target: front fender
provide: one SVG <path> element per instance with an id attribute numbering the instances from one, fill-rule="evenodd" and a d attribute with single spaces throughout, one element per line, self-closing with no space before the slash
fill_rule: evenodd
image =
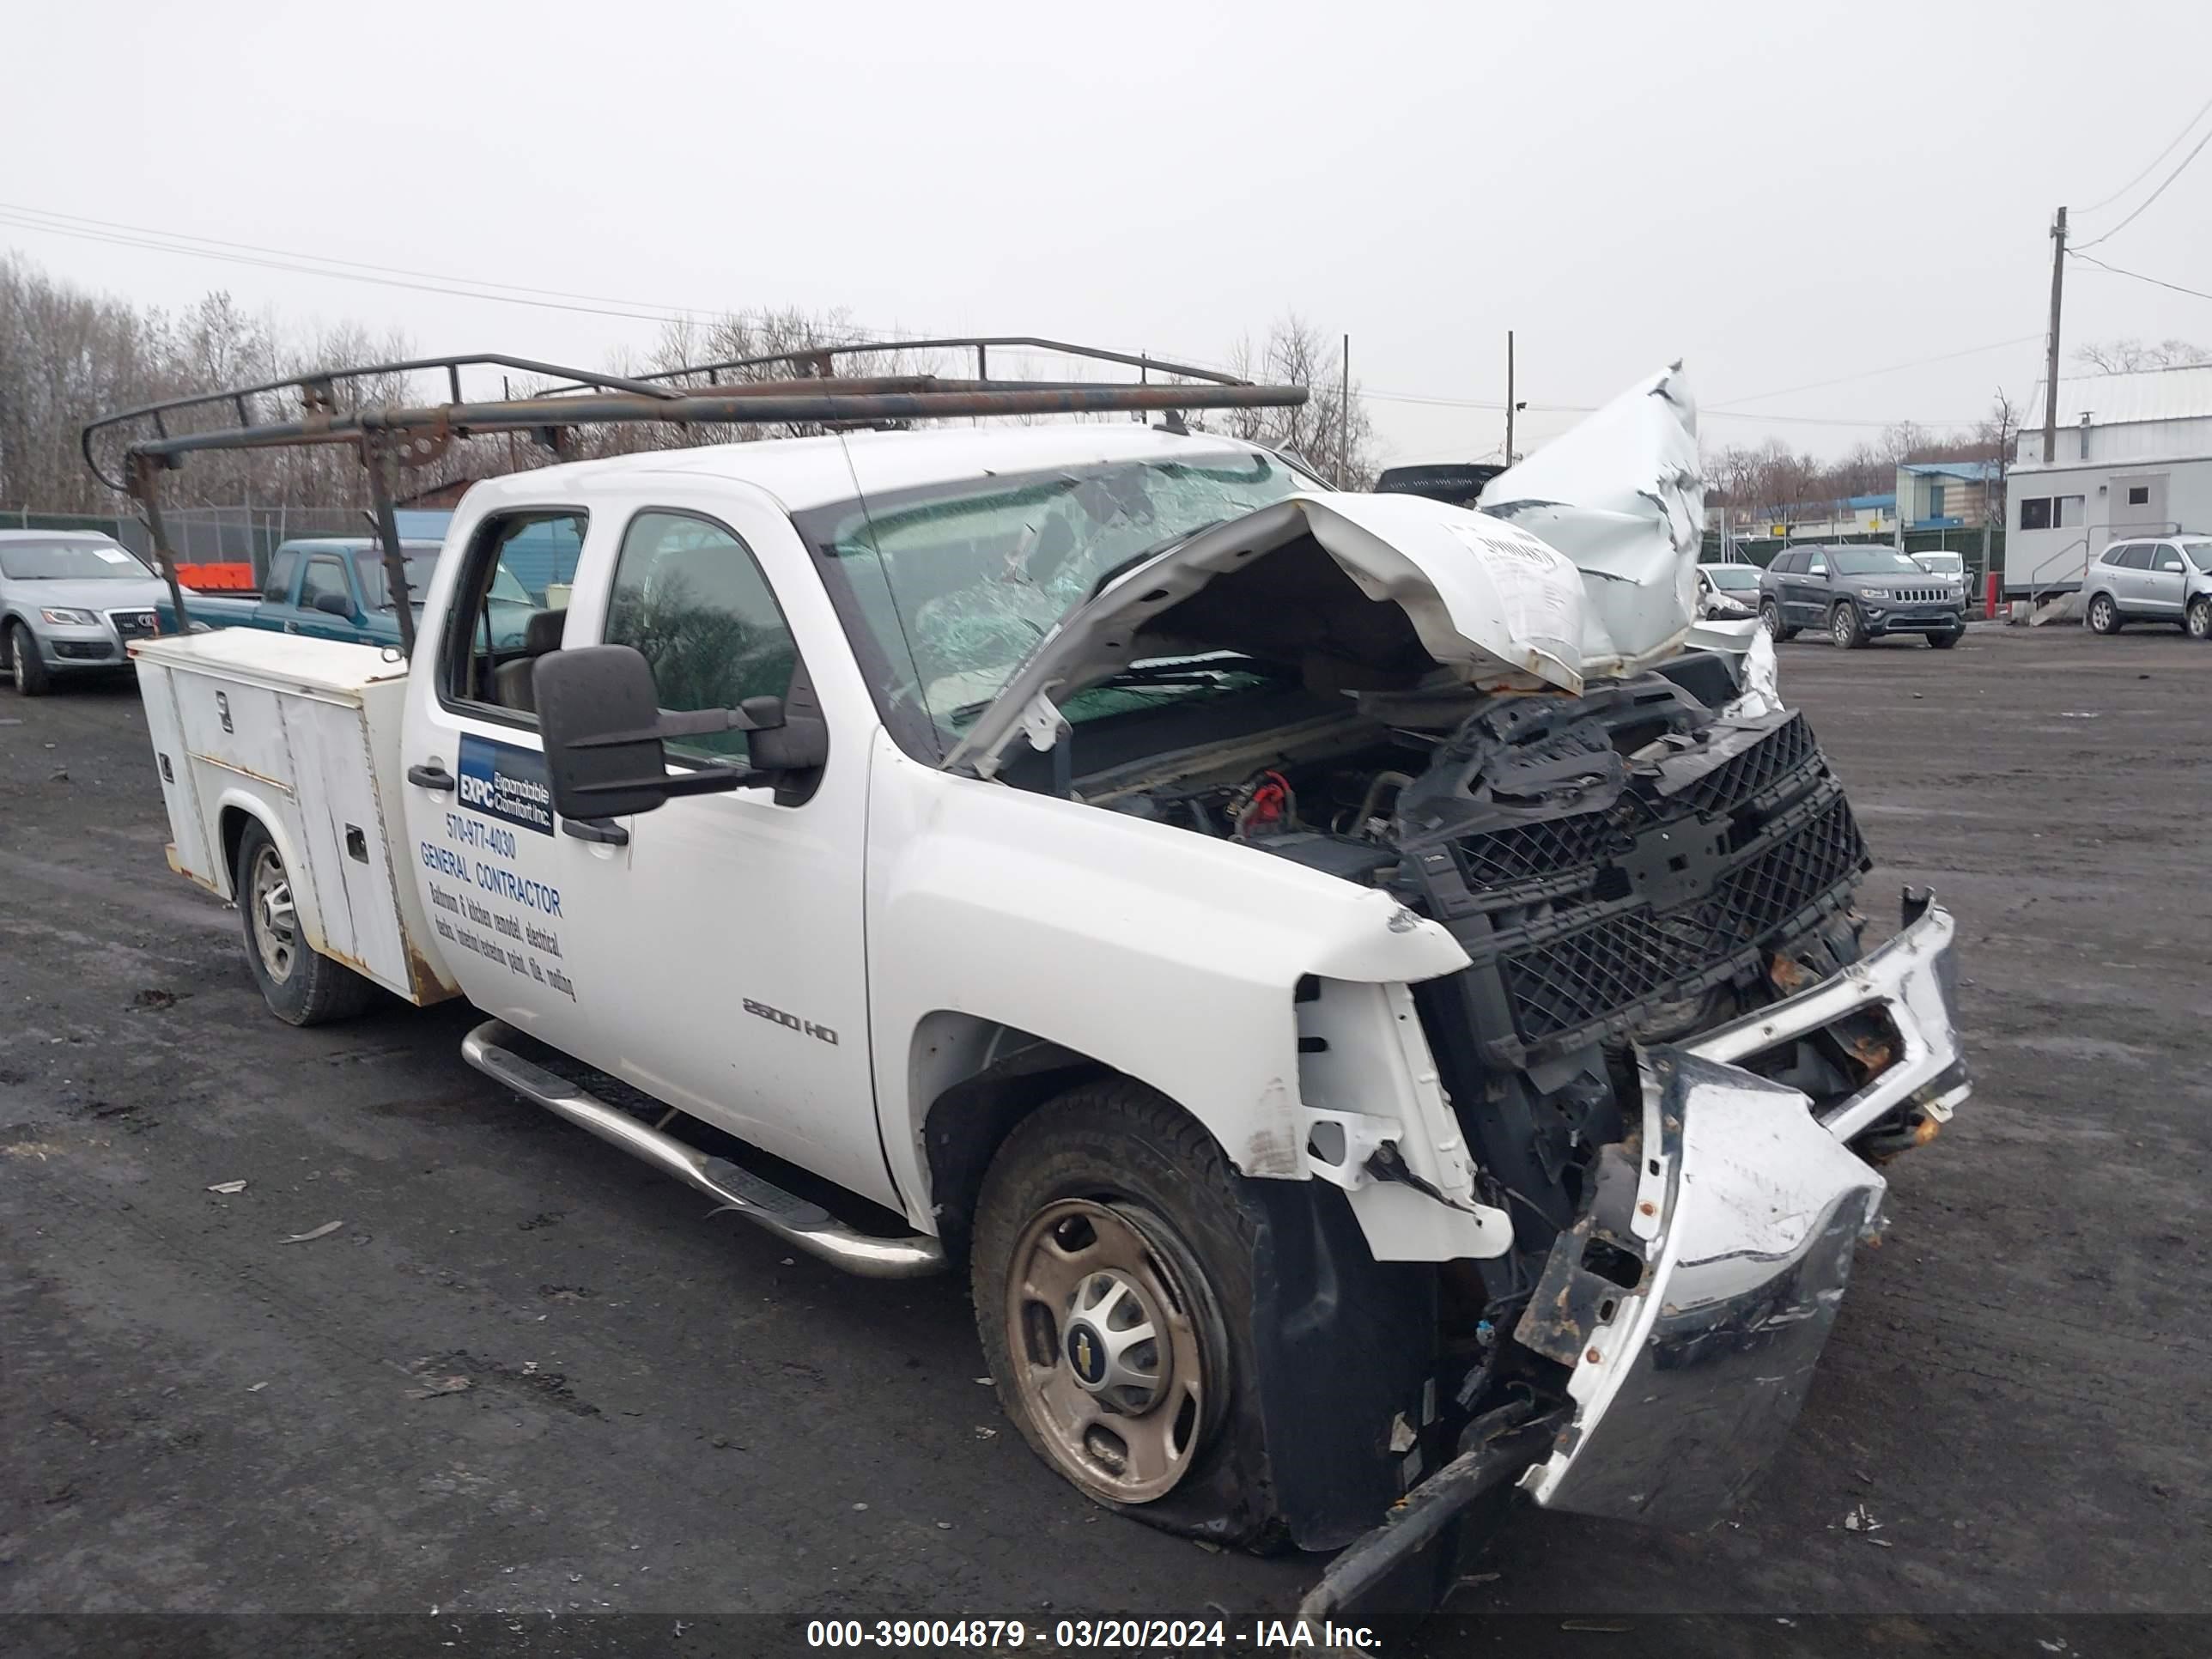
<path id="1" fill-rule="evenodd" d="M 921 1130 L 933 1097 L 910 1062 L 915 1036 L 932 1014 L 962 1013 L 1059 1044 L 1157 1088 L 1200 1120 L 1243 1175 L 1282 1180 L 1307 1176 L 1295 995 L 1307 976 L 1357 983 L 1413 982 L 1465 968 L 1467 955 L 1443 927 L 1414 915 L 1391 898 L 1253 849 L 1074 802 L 939 771 L 912 762 L 880 732 L 873 757 L 867 867 L 868 961 L 878 1097 L 886 1152 L 900 1189 L 929 1208 Z"/>

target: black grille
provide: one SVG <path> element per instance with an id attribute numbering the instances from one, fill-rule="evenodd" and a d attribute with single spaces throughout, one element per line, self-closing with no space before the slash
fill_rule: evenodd
<path id="1" fill-rule="evenodd" d="M 1525 1044 L 1534 1045 L 1601 1022 L 1645 1000 L 1683 994 L 1731 969 L 1745 951 L 1777 942 L 1798 923 L 1802 913 L 1866 868 L 1867 853 L 1846 802 L 1838 793 L 1797 827 L 1725 874 L 1706 895 L 1665 912 L 1640 908 L 1614 914 L 1581 929 L 1505 955 L 1499 963 L 1517 1035 Z"/>
<path id="2" fill-rule="evenodd" d="M 1462 878 L 1472 888 L 1499 887 L 1553 876 L 1595 862 L 1611 834 L 1601 814 L 1590 813 L 1504 829 L 1462 838 L 1453 845 Z"/>
<path id="3" fill-rule="evenodd" d="M 116 611 L 109 613 L 110 621 L 121 638 L 126 640 L 149 637 L 155 633 L 155 614 L 150 611 Z"/>
<path id="4" fill-rule="evenodd" d="M 1733 806 L 1757 796 L 1812 758 L 1816 746 L 1809 727 L 1801 715 L 1794 715 L 1762 741 L 1729 758 L 1675 797 L 1687 811 L 1704 813 Z"/>

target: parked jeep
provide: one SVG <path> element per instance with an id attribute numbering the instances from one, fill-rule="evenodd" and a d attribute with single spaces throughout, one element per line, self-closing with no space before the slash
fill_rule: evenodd
<path id="1" fill-rule="evenodd" d="M 1778 641 L 1787 641 L 1806 628 L 1820 628 L 1841 648 L 1857 648 L 1873 639 L 1894 634 L 1919 635 L 1937 649 L 1954 645 L 1966 630 L 1966 596 L 1962 580 L 1932 574 L 1909 556 L 1887 546 L 1847 544 L 1798 546 L 1786 549 L 1768 565 L 1759 582 L 1760 619 Z"/>

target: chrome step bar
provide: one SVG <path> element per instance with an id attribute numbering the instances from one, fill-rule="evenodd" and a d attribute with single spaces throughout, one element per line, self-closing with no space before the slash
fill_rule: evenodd
<path id="1" fill-rule="evenodd" d="M 793 1246 L 858 1276 L 891 1279 L 927 1276 L 945 1269 L 943 1244 L 929 1237 L 881 1237 L 856 1231 L 820 1207 L 726 1160 L 699 1151 L 641 1121 L 507 1048 L 518 1034 L 495 1018 L 474 1028 L 463 1041 L 462 1055 L 469 1064 L 498 1083 L 695 1188 Z"/>

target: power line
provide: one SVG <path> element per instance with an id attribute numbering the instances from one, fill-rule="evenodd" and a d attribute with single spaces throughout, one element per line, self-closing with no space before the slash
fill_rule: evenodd
<path id="1" fill-rule="evenodd" d="M 2212 128 L 2208 128 L 2206 132 L 2169 174 L 2134 210 L 2103 235 L 2081 246 L 2076 252 L 2097 246 L 2116 235 L 2148 209 L 2180 175 L 2212 140 Z"/>
<path id="2" fill-rule="evenodd" d="M 2135 271 L 2112 266 L 2103 261 L 2077 251 L 2069 251 L 2074 258 L 2106 272 L 2128 277 L 2185 295 L 2212 301 L 2212 292 L 2192 289 Z"/>
<path id="3" fill-rule="evenodd" d="M 2097 212 L 2123 197 L 2144 178 L 2180 143 L 2208 111 L 2212 111 L 2212 99 L 2209 99 L 2175 136 L 2140 172 L 2118 190 L 2092 206 L 2078 210 L 2083 214 Z"/>
<path id="4" fill-rule="evenodd" d="M 2043 338 L 2039 333 L 1933 356 L 1735 399 L 1727 404 L 1712 405 L 1704 412 L 1720 413 L 1740 409 L 1745 404 L 1771 398 L 1832 386 L 2030 343 Z"/>

